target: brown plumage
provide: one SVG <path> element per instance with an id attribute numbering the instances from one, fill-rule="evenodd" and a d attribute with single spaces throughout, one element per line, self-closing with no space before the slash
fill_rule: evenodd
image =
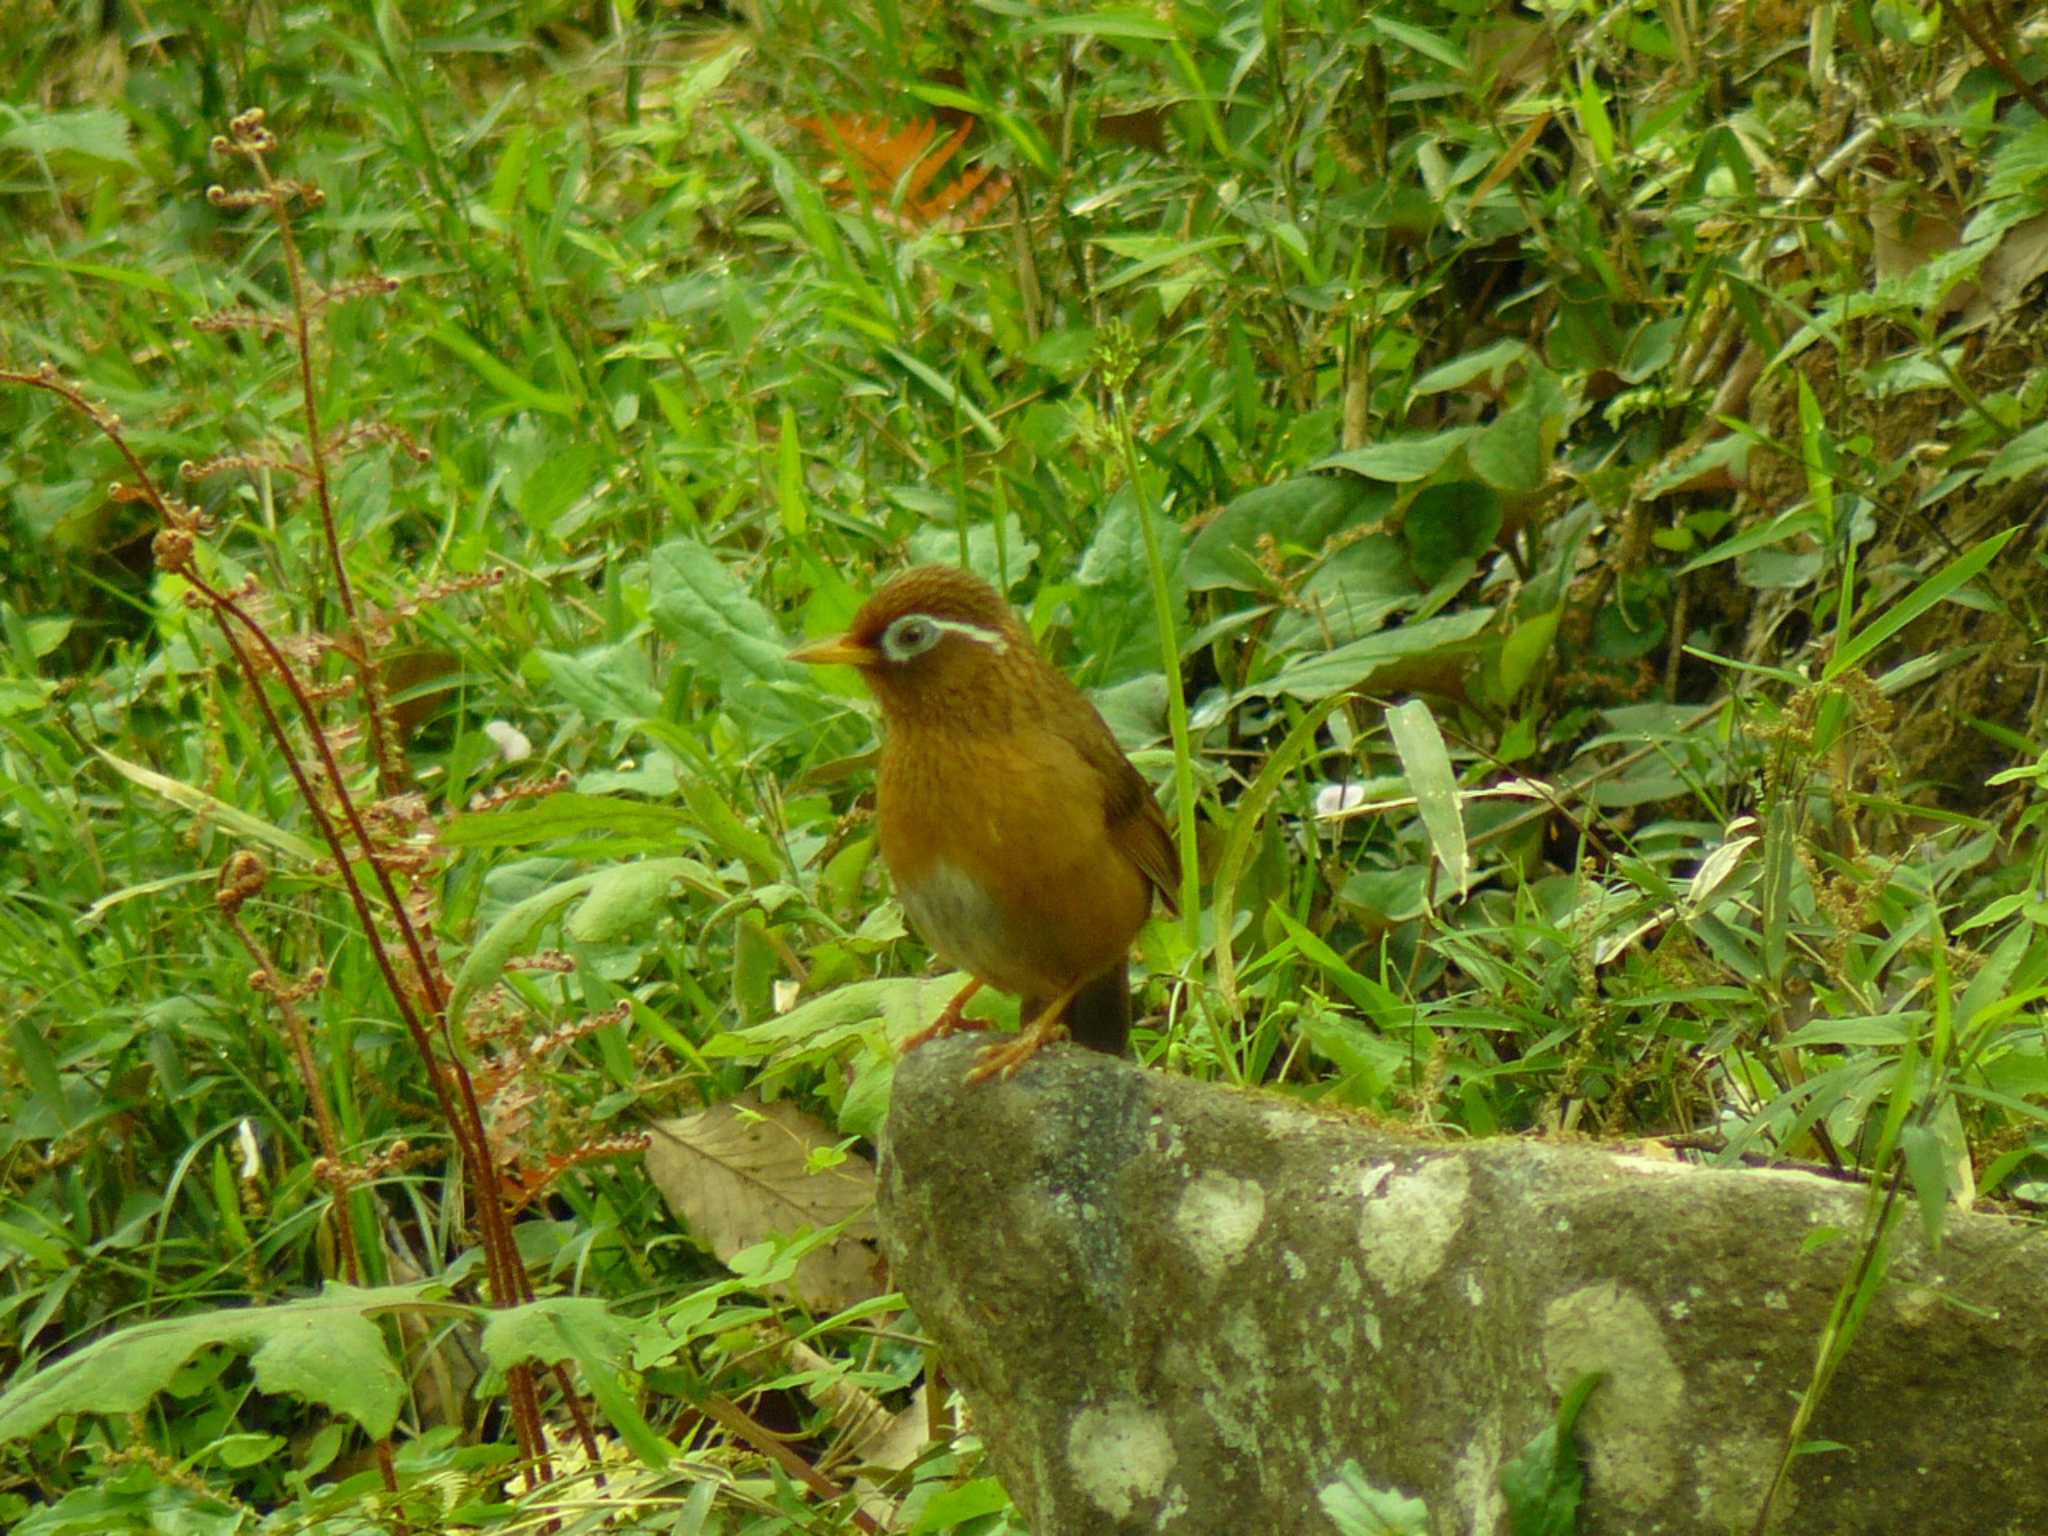
<path id="1" fill-rule="evenodd" d="M 882 709 L 885 726 L 878 790 L 880 847 L 910 921 L 938 956 L 976 978 L 917 1041 L 964 1026 L 959 1009 L 983 983 L 1019 996 L 1026 1029 L 1014 1044 L 985 1051 L 974 1078 L 1012 1070 L 1064 1028 L 1086 1046 L 1121 1054 L 1129 1024 L 1128 950 L 1157 896 L 1174 913 L 1181 865 L 1157 801 L 1086 696 L 1038 654 L 1029 634 L 993 586 L 953 567 L 927 566 L 904 572 L 872 595 L 843 636 L 793 651 L 799 661 L 857 666 Z"/>

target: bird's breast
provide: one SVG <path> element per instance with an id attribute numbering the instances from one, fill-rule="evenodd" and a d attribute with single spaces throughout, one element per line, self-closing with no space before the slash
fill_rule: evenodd
<path id="1" fill-rule="evenodd" d="M 1007 992 L 1044 997 L 1120 961 L 1151 908 L 1151 886 L 1108 834 L 1102 785 L 1071 748 L 1049 734 L 1010 735 L 997 745 L 964 738 L 893 740 L 885 748 L 879 790 L 880 844 L 907 916 L 918 933 L 942 959 Z"/>

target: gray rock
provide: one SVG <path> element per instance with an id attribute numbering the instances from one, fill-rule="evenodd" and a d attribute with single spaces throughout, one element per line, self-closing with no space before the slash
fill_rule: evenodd
<path id="1" fill-rule="evenodd" d="M 1047 1051 L 1010 1081 L 963 1086 L 977 1043 L 956 1038 L 919 1049 L 899 1067 L 883 1148 L 880 1227 L 893 1272 L 963 1391 L 1001 1477 L 1038 1536 L 1090 1533 L 1329 1533 L 1339 1529 L 1318 1500 L 1350 1460 L 1372 1485 L 1423 1499 L 1437 1534 L 1505 1532 L 1499 1470 L 1552 1420 L 1559 1395 L 1585 1372 L 1606 1372 L 1578 1424 L 1588 1482 L 1579 1528 L 1589 1536 L 1748 1532 L 1841 1279 L 1855 1262 L 1862 1190 L 1804 1174 L 1707 1170 L 1575 1144 L 1426 1142 L 1276 1096 L 1198 1084 L 1064 1046 Z M 1992 1216 L 1955 1216 L 1939 1254 L 1928 1254 L 1913 1214 L 1900 1226 L 1894 1266 L 1809 1434 L 1843 1448 L 1800 1458 L 1775 1528 L 1784 1532 L 1994 1536 L 2048 1528 L 2048 1235 Z"/>

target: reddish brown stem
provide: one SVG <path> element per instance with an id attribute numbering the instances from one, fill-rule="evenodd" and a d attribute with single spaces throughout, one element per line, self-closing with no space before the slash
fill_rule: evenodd
<path id="1" fill-rule="evenodd" d="M 1993 40 L 1988 29 L 1972 16 L 1967 0 L 1956 0 L 1949 10 L 1958 24 L 1996 71 L 2022 96 L 2041 118 L 2048 119 L 2048 97 L 2018 70 L 2007 55 Z"/>
<path id="2" fill-rule="evenodd" d="M 704 1402 L 704 1413 L 724 1428 L 778 1463 L 791 1475 L 824 1500 L 831 1501 L 842 1497 L 847 1491 L 804 1460 L 730 1400 L 712 1393 Z M 856 1509 L 850 1514 L 853 1523 L 860 1531 L 878 1534 L 882 1527 L 864 1511 Z"/>
<path id="3" fill-rule="evenodd" d="M 264 188 L 277 227 L 292 298 L 291 308 L 312 482 L 336 593 L 351 634 L 354 663 L 362 692 L 371 756 L 383 795 L 395 795 L 403 789 L 403 779 L 387 736 L 384 706 L 369 639 L 361 618 L 343 559 L 331 497 L 326 455 L 312 370 L 311 332 L 303 266 L 292 227 L 287 194 L 272 176 L 262 153 L 251 151 L 248 156 Z"/>

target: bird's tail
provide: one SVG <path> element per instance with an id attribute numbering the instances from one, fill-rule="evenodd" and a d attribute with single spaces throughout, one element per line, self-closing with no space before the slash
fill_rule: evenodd
<path id="1" fill-rule="evenodd" d="M 1071 1039 L 1082 1046 L 1116 1056 L 1128 1055 L 1131 1020 L 1131 994 L 1126 964 L 1120 962 L 1086 984 L 1076 995 L 1068 1010 L 1066 1021 Z"/>

